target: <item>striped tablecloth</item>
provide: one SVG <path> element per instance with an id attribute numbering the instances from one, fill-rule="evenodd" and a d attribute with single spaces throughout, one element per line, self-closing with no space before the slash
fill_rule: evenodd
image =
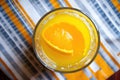
<path id="1" fill-rule="evenodd" d="M 7 74 L 10 79 L 15 80 L 30 80 L 28 79 L 35 80 L 86 80 L 104 80 L 111 76 L 114 73 L 120 69 L 120 0 L 0 0 L 0 69 L 4 71 Z M 35 26 L 39 19 L 45 14 L 51 10 L 52 10 L 61 7 L 72 7 L 76 8 L 80 10 L 93 19 L 100 33 L 100 48 L 97 56 L 93 62 L 86 68 L 80 71 L 73 73 L 65 74 L 57 72 L 53 72 L 47 69 L 43 68 L 43 67 L 38 61 L 35 57 L 32 46 L 32 37 Z"/>

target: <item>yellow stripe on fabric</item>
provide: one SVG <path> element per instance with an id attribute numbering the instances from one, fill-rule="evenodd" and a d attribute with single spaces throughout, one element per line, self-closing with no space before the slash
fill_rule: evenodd
<path id="1" fill-rule="evenodd" d="M 14 80 L 18 80 L 17 79 L 16 77 L 13 73 L 5 63 L 0 57 L 0 62 L 5 68 L 8 72 L 13 78 Z"/>
<path id="2" fill-rule="evenodd" d="M 0 0 L 0 5 L 4 5 L 5 1 L 4 3 L 4 0 Z"/>
<path id="3" fill-rule="evenodd" d="M 7 14 L 16 27 L 17 27 L 18 31 L 20 31 L 20 32 L 26 40 L 26 42 L 27 40 L 29 44 L 32 44 L 32 39 L 22 24 L 12 11 L 9 7 L 7 3 L 6 4 L 5 0 L 3 5 L 1 5 L 4 10 Z M 8 14 L 8 12 L 9 12 L 9 13 Z"/>
<path id="4" fill-rule="evenodd" d="M 117 0 L 111 0 L 113 4 L 120 13 L 120 2 Z"/>
<path id="5" fill-rule="evenodd" d="M 60 6 L 60 5 L 57 0 L 50 0 L 50 2 L 54 8 L 59 8 Z"/>
<path id="6" fill-rule="evenodd" d="M 35 27 L 35 23 L 33 21 L 24 9 L 20 4 L 18 1 L 19 0 L 13 0 L 13 2 L 17 8 L 18 8 L 21 13 L 25 18 L 26 20 L 29 24 L 32 29 L 36 28 Z"/>
<path id="7" fill-rule="evenodd" d="M 69 4 L 68 0 L 64 0 L 64 1 L 67 5 L 68 7 L 72 7 L 70 3 Z"/>
<path id="8" fill-rule="evenodd" d="M 101 69 L 99 73 L 102 75 L 103 73 L 103 75 L 105 78 L 105 79 L 112 75 L 114 72 L 113 71 L 109 66 L 100 55 L 101 54 L 98 54 L 95 59 L 96 60 L 94 60 Z M 96 77 L 100 76 L 96 74 Z"/>
<path id="9" fill-rule="evenodd" d="M 100 71 L 102 70 L 100 70 L 96 72 L 94 72 L 89 66 L 88 68 L 92 73 L 97 80 L 106 80 L 105 76 L 107 76 L 105 74 Z"/>
<path id="10" fill-rule="evenodd" d="M 66 77 L 66 80 L 89 80 L 89 79 L 82 70 L 80 71 L 71 73 L 67 73 L 63 75 Z"/>
<path id="11" fill-rule="evenodd" d="M 103 49 L 108 55 L 116 65 L 120 68 L 120 64 L 115 60 L 111 54 L 106 48 L 103 44 L 104 43 L 100 43 L 100 45 Z"/>

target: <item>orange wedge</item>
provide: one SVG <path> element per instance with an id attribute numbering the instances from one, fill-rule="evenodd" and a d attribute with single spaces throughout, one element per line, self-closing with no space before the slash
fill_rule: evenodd
<path id="1" fill-rule="evenodd" d="M 66 29 L 62 27 L 64 26 L 65 27 L 66 26 L 62 23 L 58 23 L 54 24 L 52 26 L 46 27 L 43 31 L 42 36 L 44 40 L 48 45 L 61 52 L 69 54 L 72 54 L 74 50 L 73 49 L 73 37 L 71 33 L 70 34 L 69 30 Z"/>

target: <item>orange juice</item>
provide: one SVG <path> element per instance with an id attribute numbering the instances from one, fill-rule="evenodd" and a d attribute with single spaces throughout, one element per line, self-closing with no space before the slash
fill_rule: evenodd
<path id="1" fill-rule="evenodd" d="M 63 8 L 51 12 L 46 15 L 39 21 L 37 26 L 35 30 L 34 37 L 34 46 L 38 57 L 43 64 L 47 67 L 51 69 L 53 69 L 57 71 L 68 72 L 77 70 L 82 68 L 89 64 L 92 61 L 96 54 L 99 44 L 98 33 L 96 29 L 94 24 L 92 22 L 87 16 L 75 9 L 67 8 Z"/>

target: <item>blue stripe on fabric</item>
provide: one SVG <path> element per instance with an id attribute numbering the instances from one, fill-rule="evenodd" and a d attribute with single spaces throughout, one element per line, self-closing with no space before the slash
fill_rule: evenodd
<path id="1" fill-rule="evenodd" d="M 54 8 L 50 2 L 48 1 L 50 0 L 44 0 L 44 1 L 48 6 L 50 9 L 54 9 Z"/>
<path id="2" fill-rule="evenodd" d="M 5 19 L 6 19 L 11 26 L 13 28 L 17 35 L 19 35 L 20 38 L 24 43 L 27 47 L 30 47 L 30 45 L 25 39 L 20 32 L 19 30 L 18 32 L 18 30 L 14 24 L 10 19 L 9 17 L 1 6 L 0 5 L 0 10 Z"/>
<path id="3" fill-rule="evenodd" d="M 0 50 L 9 62 L 14 68 L 14 70 L 15 68 L 22 77 L 23 78 L 26 80 L 30 80 L 29 79 L 25 74 L 23 71 L 22 73 L 22 71 L 19 67 L 11 57 L 2 45 L 0 43 Z M 0 25 L 0 27 L 1 27 L 1 26 Z M 14 65 L 13 66 L 13 64 L 14 64 Z"/>
<path id="4" fill-rule="evenodd" d="M 84 71 L 84 72 L 89 79 L 92 75 L 93 76 L 91 72 L 88 68 L 86 68 L 82 70 Z"/>
<path id="5" fill-rule="evenodd" d="M 96 9 L 97 6 L 99 9 L 99 5 L 97 3 L 96 5 L 96 0 L 86 0 L 92 3 L 90 4 L 94 4 Z M 105 13 L 104 14 L 101 8 L 100 9 L 101 13 L 102 12 L 102 14 L 103 17 L 107 17 Z M 109 14 L 111 15 L 110 11 Z M 106 7 L 105 4 L 104 7 Z M 120 25 L 117 23 L 116 23 L 116 24 Z"/>
<path id="6" fill-rule="evenodd" d="M 31 72 L 35 74 L 36 72 L 37 74 L 37 72 L 30 62 L 28 60 L 23 54 L 20 50 L 15 43 L 9 36 L 5 30 L 1 27 L 0 28 L 1 33 L 0 31 L 1 35 L 2 37 L 3 35 L 4 39 L 8 40 L 7 41 L 10 45 L 8 46 L 12 47 L 15 52 L 15 55 L 19 56 L 17 55 L 21 56 L 19 57 L 22 62 L 23 63 L 27 64 L 27 65 L 29 69 L 29 71 L 33 71 Z"/>
<path id="7" fill-rule="evenodd" d="M 57 0 L 61 7 L 65 7 L 64 6 L 61 1 L 62 0 Z"/>
<path id="8" fill-rule="evenodd" d="M 109 10 L 105 3 L 107 2 L 103 3 L 102 1 L 98 2 L 102 5 L 105 10 L 107 10 L 107 15 L 108 13 L 109 17 L 111 17 L 113 22 L 117 25 L 115 26 L 118 27 L 119 31 L 120 31 L 120 27 L 119 28 L 118 26 L 120 26 L 120 23 L 119 19 L 116 19 L 117 16 L 114 12 L 114 15 L 111 10 Z M 116 17 L 114 16 L 115 14 L 116 16 Z"/>
<path id="9" fill-rule="evenodd" d="M 110 45 L 111 49 L 116 50 L 114 51 L 119 51 L 119 50 L 112 41 L 112 40 L 109 39 L 107 35 L 103 32 L 104 31 L 99 28 L 100 32 L 100 33 L 104 38 L 106 42 Z"/>
<path id="10" fill-rule="evenodd" d="M 9 34 L 10 34 L 14 33 L 10 30 L 1 17 L 0 16 L 0 21 L 5 28 Z M 16 41 L 18 41 L 18 40 L 14 35 L 13 39 Z"/>
<path id="11" fill-rule="evenodd" d="M 118 71 L 118 67 L 114 64 L 116 63 L 113 63 L 112 59 L 106 54 L 108 53 L 105 53 L 103 49 L 100 47 L 99 52 L 99 53 L 109 66 L 110 68 L 111 66 L 111 68 L 114 72 Z"/>
<path id="12" fill-rule="evenodd" d="M 94 76 L 88 68 L 87 68 L 83 69 L 83 70 L 87 77 L 91 80 L 96 80 L 95 76 Z"/>
<path id="13" fill-rule="evenodd" d="M 7 0 L 6 1 L 6 2 L 12 11 L 19 20 L 24 27 L 27 32 L 28 32 L 31 37 L 33 33 L 33 30 L 31 28 L 29 24 L 28 25 L 24 18 L 20 13 L 16 6 L 12 6 L 14 5 L 11 1 Z"/>
<path id="14" fill-rule="evenodd" d="M 31 6 L 32 4 L 35 9 L 40 15 L 41 16 L 43 16 L 46 12 L 44 8 L 38 0 L 29 0 L 31 4 Z"/>
<path id="15" fill-rule="evenodd" d="M 94 4 L 96 0 L 88 0 L 86 1 L 90 2 Z"/>
<path id="16" fill-rule="evenodd" d="M 97 9 L 99 13 L 102 13 L 100 14 L 107 23 L 112 30 L 116 33 L 116 36 L 117 34 L 119 38 L 120 37 L 120 33 L 115 27 L 113 24 L 106 15 L 101 8 L 96 6 Z"/>
<path id="17" fill-rule="evenodd" d="M 112 29 L 113 33 L 114 31 L 118 37 L 120 37 L 120 33 L 113 24 L 109 19 L 102 9 L 100 7 L 97 2 L 96 4 L 94 4 L 95 7 L 102 17 L 107 23 L 109 26 L 107 26 L 111 28 L 109 29 Z"/>
<path id="18" fill-rule="evenodd" d="M 17 45 L 11 40 L 9 36 L 1 26 L 0 27 L 0 32 L 1 34 L 0 35 L 3 36 L 4 36 L 4 38 L 8 40 L 8 41 L 12 48 L 13 47 Z"/>
<path id="19" fill-rule="evenodd" d="M 111 28 L 109 29 L 113 31 L 111 32 L 113 32 L 117 35 L 114 36 L 120 37 L 120 33 L 109 19 L 102 9 L 100 7 L 98 3 L 94 1 L 93 3 L 92 0 L 91 0 L 91 4 L 93 4 L 95 9 L 97 9 L 97 10 L 100 14 L 102 18 L 103 19 L 104 19 L 109 26 L 107 27 Z"/>
<path id="20" fill-rule="evenodd" d="M 117 15 L 119 18 L 120 20 L 120 14 L 118 10 L 116 8 L 111 1 L 112 0 L 107 0 L 107 2 L 108 2 L 110 6 Z"/>

